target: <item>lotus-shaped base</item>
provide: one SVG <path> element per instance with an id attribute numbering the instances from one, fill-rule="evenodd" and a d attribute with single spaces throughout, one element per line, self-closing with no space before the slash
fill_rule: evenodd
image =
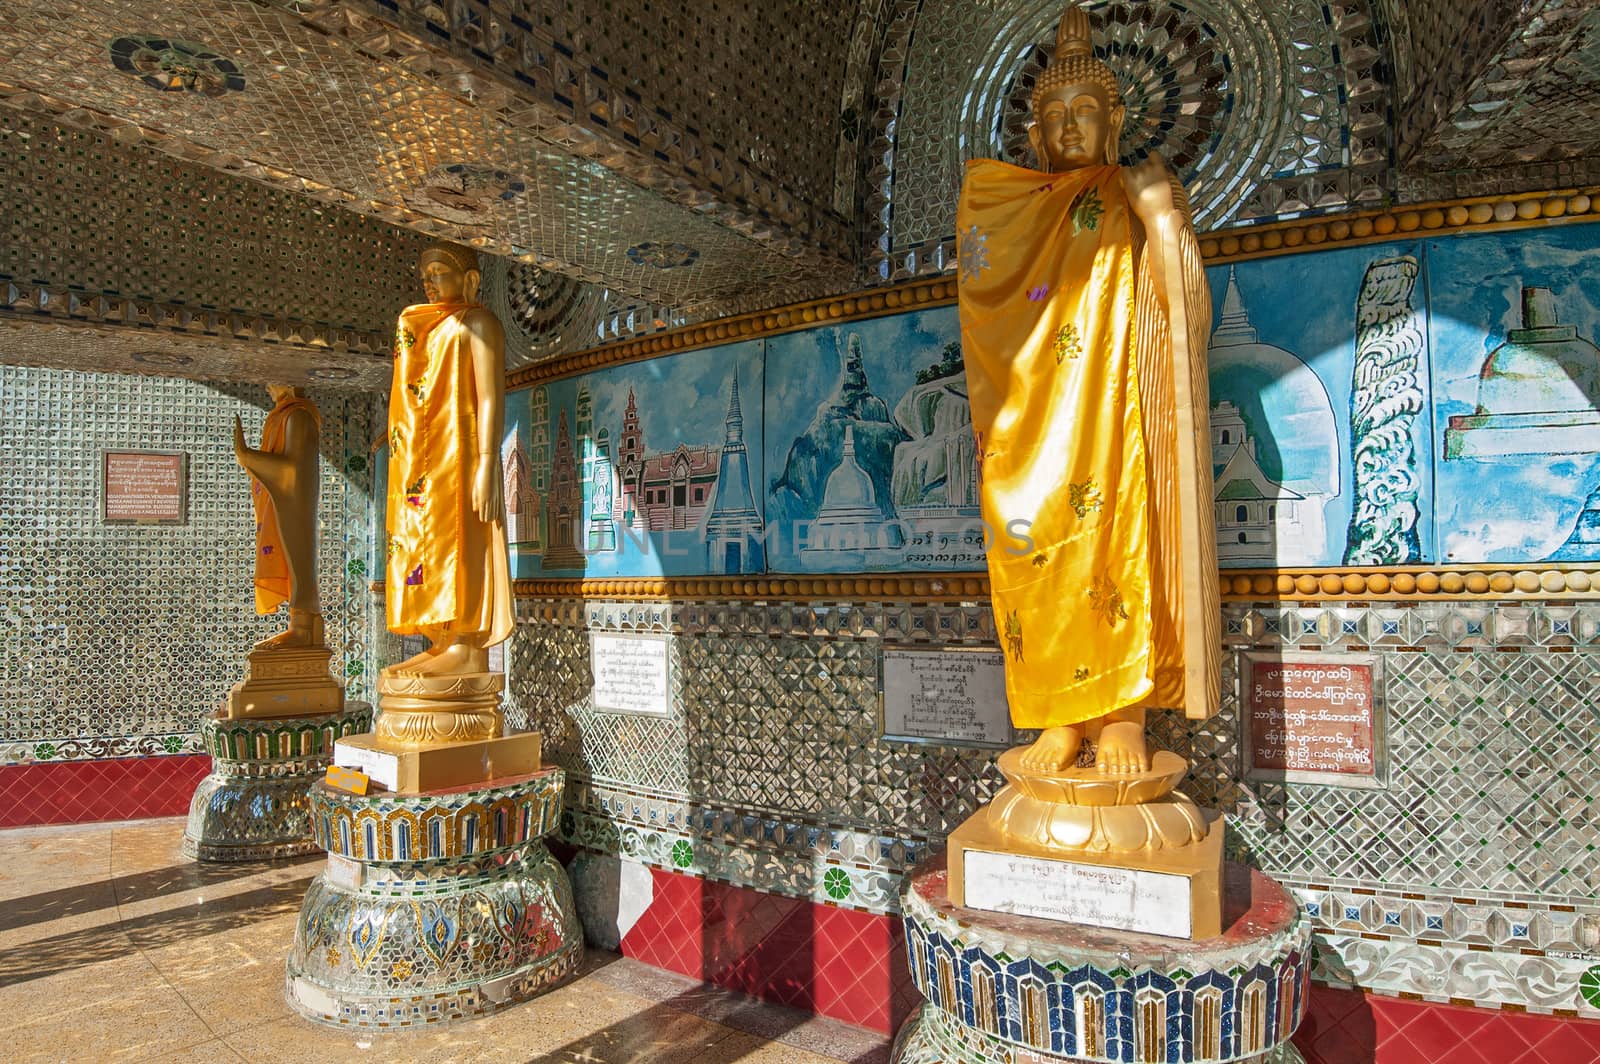
<path id="1" fill-rule="evenodd" d="M 1059 771 L 1034 771 L 1022 767 L 1023 747 L 1006 751 L 997 761 L 1008 782 L 986 810 L 990 826 L 1004 838 L 1049 850 L 1115 853 L 1180 849 L 1205 839 L 1209 822 L 1192 800 L 1173 789 L 1187 772 L 1188 762 L 1167 750 L 1154 753 L 1151 769 L 1139 774 L 1110 775 L 1093 768 L 1076 768 Z"/>

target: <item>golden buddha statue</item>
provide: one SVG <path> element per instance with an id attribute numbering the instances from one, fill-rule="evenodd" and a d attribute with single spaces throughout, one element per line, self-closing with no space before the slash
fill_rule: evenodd
<path id="1" fill-rule="evenodd" d="M 427 650 L 381 671 L 382 711 L 376 732 L 380 740 L 402 745 L 491 738 L 499 733 L 498 693 L 504 681 L 488 672 L 488 648 L 509 638 L 513 625 L 511 581 L 505 536 L 500 444 L 504 418 L 504 333 L 496 317 L 475 299 L 481 276 L 475 251 L 444 242 L 424 250 L 419 263 L 427 302 L 404 308 L 397 323 L 393 385 L 389 402 L 386 596 L 388 629 L 400 635 L 423 634 L 431 641 Z"/>
<path id="2" fill-rule="evenodd" d="M 1220 689 L 1220 631 L 1212 508 L 1205 357 L 1211 303 L 1183 186 L 1155 153 L 1133 167 L 1116 165 L 1125 111 L 1114 72 L 1093 56 L 1088 16 L 1073 5 L 1060 22 L 1055 59 L 1035 83 L 1029 140 L 1043 173 L 986 159 L 969 162 L 958 215 L 962 341 L 982 464 L 984 511 L 990 528 L 1026 520 L 1032 545 L 1026 553 L 991 550 L 988 561 L 995 614 L 1006 630 L 1008 699 L 1015 725 L 1044 731 L 1020 761 L 1031 770 L 1061 770 L 1075 766 L 1085 737 L 1096 742 L 1095 767 L 1104 774 L 1129 775 L 1150 770 L 1144 730 L 1147 707 L 1170 707 L 1202 719 L 1217 712 Z"/>
<path id="3" fill-rule="evenodd" d="M 258 642 L 248 656 L 247 678 L 230 691 L 226 712 L 229 717 L 282 717 L 338 712 L 343 706 L 343 690 L 327 671 L 332 652 L 326 647 L 317 580 L 317 519 L 321 417 L 315 405 L 299 388 L 284 384 L 267 385 L 274 405 L 265 418 L 259 450 L 247 446 L 241 421 L 235 416 L 233 445 L 237 461 L 250 474 L 255 526 L 254 586 L 256 613 L 266 616 L 288 603 L 289 629 Z"/>
<path id="4" fill-rule="evenodd" d="M 1145 719 L 1149 707 L 1180 709 L 1196 719 L 1214 715 L 1220 698 L 1220 618 L 1209 447 L 1206 353 L 1211 303 L 1184 188 L 1158 155 L 1126 168 L 1116 162 L 1125 111 L 1114 72 L 1093 56 L 1089 17 L 1071 5 L 1059 24 L 1056 57 L 1035 83 L 1029 138 L 1041 171 L 985 159 L 969 162 L 958 211 L 959 303 L 963 352 L 980 463 L 982 512 L 988 528 L 1027 528 L 1028 550 L 998 542 L 987 554 L 994 614 L 1002 632 L 1008 702 L 1015 726 L 1042 729 L 1037 742 L 999 756 L 1009 786 L 949 836 L 949 892 L 955 904 L 1016 911 L 989 878 L 967 895 L 968 856 L 1097 865 L 1180 875 L 1186 882 L 1188 937 L 1207 937 L 1220 929 L 1221 842 L 1218 817 L 1173 790 L 1188 769 L 1181 756 L 1146 748 Z M 1094 765 L 1078 765 L 1087 738 L 1095 744 Z"/>
<path id="5" fill-rule="evenodd" d="M 265 418 L 259 450 L 247 446 L 240 418 L 234 417 L 234 451 L 239 464 L 250 474 L 256 545 L 254 582 L 256 612 L 261 615 L 275 613 L 286 601 L 289 608 L 289 629 L 256 644 L 256 650 L 295 646 L 321 646 L 324 638 L 316 571 L 316 513 L 319 485 L 320 412 L 298 387 L 281 384 L 266 385 L 274 405 Z"/>

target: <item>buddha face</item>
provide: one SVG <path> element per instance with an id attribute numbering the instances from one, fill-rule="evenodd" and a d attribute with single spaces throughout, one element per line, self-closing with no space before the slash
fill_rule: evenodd
<path id="1" fill-rule="evenodd" d="M 1121 104 L 1110 101 L 1102 87 L 1092 84 L 1062 86 L 1044 93 L 1034 123 L 1029 130 L 1029 140 L 1041 165 L 1049 172 L 1059 172 L 1114 162 L 1114 150 L 1120 135 L 1125 110 Z"/>
<path id="2" fill-rule="evenodd" d="M 475 270 L 462 271 L 454 262 L 442 257 L 430 257 L 423 260 L 421 267 L 421 274 L 424 290 L 428 301 L 434 303 L 449 303 L 471 301 L 475 296 L 480 274 Z"/>

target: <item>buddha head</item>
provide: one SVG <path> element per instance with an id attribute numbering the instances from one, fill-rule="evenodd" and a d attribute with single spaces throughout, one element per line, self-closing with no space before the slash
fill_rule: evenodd
<path id="1" fill-rule="evenodd" d="M 427 299 L 432 303 L 475 302 L 481 276 L 477 255 L 472 249 L 454 243 L 440 242 L 423 251 L 420 258 L 420 270 Z"/>
<path id="2" fill-rule="evenodd" d="M 1042 170 L 1057 172 L 1116 162 L 1125 112 L 1115 74 L 1093 55 L 1089 16 L 1075 5 L 1070 5 L 1059 24 L 1055 59 L 1037 79 L 1032 96 L 1033 121 L 1028 137 Z"/>
<path id="3" fill-rule="evenodd" d="M 269 396 L 276 405 L 289 399 L 300 398 L 304 397 L 303 389 L 298 386 L 274 382 L 266 385 Z"/>

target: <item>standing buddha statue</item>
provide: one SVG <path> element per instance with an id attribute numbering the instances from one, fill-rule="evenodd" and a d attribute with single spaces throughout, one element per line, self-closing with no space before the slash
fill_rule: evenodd
<path id="1" fill-rule="evenodd" d="M 259 448 L 248 447 L 239 417 L 234 419 L 233 446 L 238 463 L 249 473 L 254 519 L 254 596 L 256 613 L 267 616 L 287 603 L 289 623 L 287 630 L 259 641 L 249 653 L 245 679 L 231 688 L 223 713 L 229 719 L 298 717 L 340 712 L 344 705 L 344 690 L 328 671 L 333 652 L 326 646 L 317 579 L 317 522 L 321 417 L 314 403 L 296 386 L 274 383 L 267 386 L 274 404 L 265 419 Z"/>
<path id="2" fill-rule="evenodd" d="M 287 602 L 289 613 L 289 629 L 256 644 L 257 651 L 281 647 L 321 647 L 324 637 L 316 572 L 316 513 L 319 491 L 319 448 L 321 417 L 314 403 L 297 387 L 285 384 L 267 384 L 268 392 L 274 403 L 264 422 L 259 450 L 248 447 L 240 419 L 235 415 L 233 446 L 238 463 L 250 474 L 256 545 L 254 576 L 256 613 L 263 615 L 274 613 Z"/>
<path id="3" fill-rule="evenodd" d="M 481 276 L 475 251 L 448 243 L 431 246 L 421 254 L 421 278 L 428 301 L 403 309 L 397 322 L 393 384 L 389 403 L 386 598 L 388 629 L 400 635 L 421 634 L 431 640 L 428 649 L 383 671 L 380 686 L 385 695 L 377 729 L 378 739 L 403 746 L 485 739 L 499 735 L 498 693 L 502 683 L 488 672 L 488 648 L 509 638 L 513 625 L 511 582 L 505 536 L 500 444 L 504 420 L 504 333 L 496 317 L 475 299 Z"/>
<path id="4" fill-rule="evenodd" d="M 1194 719 L 1215 714 L 1220 694 L 1220 625 L 1212 502 L 1205 357 L 1211 302 L 1184 188 L 1157 154 L 1128 167 L 1116 162 L 1125 112 L 1115 74 L 1093 55 L 1089 18 L 1073 5 L 1060 21 L 1055 58 L 1035 83 L 1030 140 L 1040 171 L 986 159 L 969 162 L 958 211 L 959 296 L 962 342 L 981 463 L 983 516 L 991 529 L 1026 521 L 1032 545 L 1025 553 L 997 545 L 988 558 L 994 612 L 1005 638 L 1007 694 L 1014 724 L 1043 731 L 1019 759 L 1021 769 L 1043 774 L 1072 770 L 1089 738 L 1099 775 L 1130 777 L 1151 771 L 1144 720 L 1149 707 L 1180 709 Z"/>

